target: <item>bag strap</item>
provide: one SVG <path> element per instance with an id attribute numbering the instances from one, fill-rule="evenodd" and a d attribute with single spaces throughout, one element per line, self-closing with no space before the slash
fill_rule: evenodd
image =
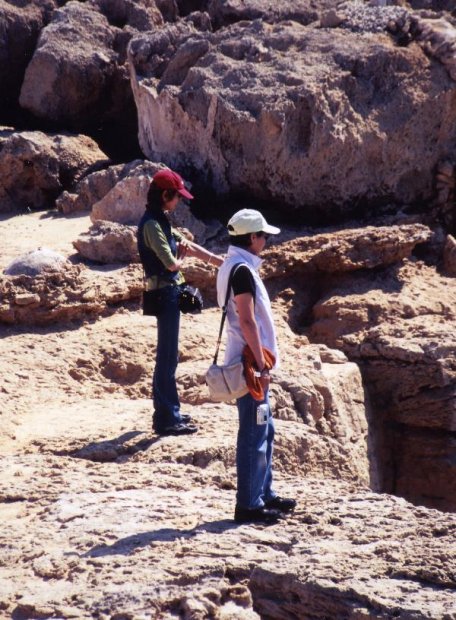
<path id="1" fill-rule="evenodd" d="M 231 285 L 232 279 L 238 267 L 244 264 L 240 262 L 235 264 L 232 268 L 229 275 L 225 300 L 224 304 L 222 308 L 222 315 L 216 347 L 213 364 L 217 364 L 218 355 L 225 321 L 226 317 L 229 298 L 231 290 Z"/>

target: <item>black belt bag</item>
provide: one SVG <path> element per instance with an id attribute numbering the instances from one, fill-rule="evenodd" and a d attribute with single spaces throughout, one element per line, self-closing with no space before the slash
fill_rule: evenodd
<path id="1" fill-rule="evenodd" d="M 203 307 L 203 299 L 201 293 L 197 287 L 193 287 L 187 284 L 181 284 L 179 292 L 179 308 L 182 313 L 190 313 L 195 314 L 201 312 Z"/>
<path id="2" fill-rule="evenodd" d="M 203 299 L 198 287 L 193 287 L 187 284 L 183 284 L 179 286 L 178 298 L 179 300 L 179 308 L 182 313 L 190 313 L 195 314 L 201 312 L 203 307 Z M 164 299 L 163 288 L 158 288 L 148 291 L 143 291 L 142 301 L 143 315 L 150 316 L 157 316 L 166 309 Z"/>

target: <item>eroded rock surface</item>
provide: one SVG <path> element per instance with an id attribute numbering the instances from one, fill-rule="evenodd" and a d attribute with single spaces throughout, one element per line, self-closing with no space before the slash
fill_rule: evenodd
<path id="1" fill-rule="evenodd" d="M 266 249 L 264 255 L 266 260 L 265 271 L 269 277 L 282 277 L 285 271 L 287 277 L 312 272 L 334 273 L 349 272 L 364 269 L 371 269 L 396 263 L 410 256 L 416 245 L 424 243 L 432 237 L 432 231 L 422 224 L 405 224 L 379 227 L 370 226 L 354 229 L 347 229 L 295 238 L 281 243 L 275 243 L 271 249 Z"/>
<path id="2" fill-rule="evenodd" d="M 283 362 L 272 383 L 271 400 L 276 416 L 275 485 L 280 494 L 298 497 L 298 509 L 287 521 L 270 528 L 234 525 L 236 413 L 234 405 L 209 403 L 204 377 L 218 333 L 220 310 L 208 307 L 200 315 L 182 317 L 178 382 L 183 408 L 199 423 L 200 431 L 192 437 L 157 438 L 151 431 L 151 379 L 156 342 L 155 318 L 141 316 L 137 303 L 142 280 L 139 267 L 93 269 L 74 267 L 51 276 L 4 276 L 0 289 L 20 321 L 34 315 L 32 305 L 27 313 L 14 305 L 14 293 L 36 292 L 37 315 L 44 323 L 31 329 L 9 324 L 0 340 L 0 359 L 9 372 L 1 373 L 2 410 L 0 511 L 5 539 L 0 576 L 5 585 L 0 594 L 0 611 L 10 616 L 46 617 L 133 616 L 236 619 L 342 617 L 354 619 L 395 617 L 446 620 L 455 614 L 454 516 L 412 506 L 403 499 L 375 494 L 366 487 L 379 488 L 381 471 L 375 466 L 379 448 L 371 432 L 379 410 L 371 410 L 357 364 L 347 359 L 358 345 L 319 346 L 290 331 L 284 290 L 272 295 Z M 361 230 L 340 236 L 338 243 L 359 268 L 356 272 L 325 274 L 325 285 L 368 280 L 366 266 L 403 273 L 404 289 L 416 275 L 410 265 L 380 267 L 393 252 L 379 250 L 388 237 Z M 391 231 L 400 240 L 396 258 L 409 251 L 419 235 L 429 236 L 427 228 L 412 226 Z M 186 273 L 213 290 L 215 273 L 193 258 L 186 267 Z M 292 275 L 295 296 L 319 275 L 311 271 Z M 452 297 L 441 303 L 446 277 L 439 288 L 433 279 L 435 312 L 451 307 Z M 447 354 L 442 349 L 422 372 L 437 379 L 438 361 Z M 398 315 L 413 304 L 394 297 L 390 304 Z M 367 261 L 366 239 L 376 240 L 374 261 Z M 430 287 L 415 315 L 430 311 Z M 127 298 L 133 300 L 113 313 L 106 308 Z M 267 287 L 279 283 L 272 273 L 267 278 Z M 355 260 L 351 248 L 358 246 L 362 260 Z M 408 294 L 420 300 L 424 288 Z M 87 318 L 64 325 L 61 320 Z M 398 445 L 403 460 L 410 455 Z M 60 216 L 59 225 L 72 225 Z"/>
<path id="3" fill-rule="evenodd" d="M 328 292 L 314 308 L 314 322 L 310 330 L 310 338 L 341 349 L 360 364 L 374 408 L 373 427 L 381 444 L 380 456 L 385 474 L 384 489 L 404 496 L 414 501 L 448 510 L 455 510 L 454 464 L 451 456 L 455 451 L 454 422 L 456 383 L 455 335 L 456 331 L 456 292 L 453 279 L 440 276 L 432 268 L 413 262 L 378 273 L 375 278 L 362 274 L 350 281 L 328 283 Z"/>
<path id="4" fill-rule="evenodd" d="M 106 311 L 109 305 L 114 305 L 133 299 L 139 299 L 142 288 L 142 281 L 137 267 L 133 266 L 120 269 L 113 273 L 93 272 L 80 266 L 71 266 L 64 269 L 47 271 L 35 276 L 21 275 L 0 277 L 0 323 L 34 325 L 47 324 L 59 321 L 69 321 L 92 316 L 98 316 Z"/>
<path id="5" fill-rule="evenodd" d="M 323 11 L 327 8 L 331 8 L 334 3 L 329 0 L 318 0 L 318 2 L 313 2 L 310 0 L 286 0 L 276 4 L 269 3 L 265 3 L 260 0 L 210 0 L 207 9 L 216 28 L 227 26 L 239 21 L 260 19 L 267 22 L 276 23 L 280 21 L 289 20 L 295 21 L 306 25 L 317 20 Z"/>
<path id="6" fill-rule="evenodd" d="M 200 32 L 189 25 L 168 26 L 158 33 L 135 38 L 129 48 L 132 81 L 139 117 L 141 147 L 148 157 L 178 168 L 190 166 L 221 195 L 230 191 L 246 193 L 255 198 L 277 201 L 292 211 L 299 211 L 301 221 L 333 214 L 336 204 L 338 216 L 355 201 L 364 203 L 364 212 L 388 198 L 389 202 L 406 203 L 432 198 L 434 192 L 432 170 L 442 158 L 453 155 L 455 129 L 452 81 L 443 66 L 430 60 L 418 46 L 398 47 L 389 35 L 365 32 L 357 33 L 345 28 L 315 29 L 291 22 L 269 25 L 259 21 L 242 22 L 213 33 Z"/>
<path id="7" fill-rule="evenodd" d="M 64 192 L 56 201 L 56 207 L 65 214 L 69 214 L 89 210 L 97 203 L 101 202 L 104 197 L 122 180 L 135 176 L 151 178 L 162 166 L 143 160 L 135 160 L 124 164 L 109 166 L 105 169 L 89 174 L 76 184 L 73 193 Z M 125 215 L 129 208 L 128 204 L 123 204 L 118 206 L 123 209 L 122 213 L 123 221 L 128 221 L 128 217 L 135 219 L 136 215 Z M 115 215 L 108 212 L 108 218 L 105 211 L 100 210 L 99 217 L 94 212 L 94 219 L 109 219 Z"/>
<path id="8" fill-rule="evenodd" d="M 20 105 L 38 117 L 75 130 L 94 131 L 102 122 L 117 122 L 116 129 L 127 141 L 128 131 L 135 132 L 135 110 L 125 62 L 126 47 L 131 37 L 139 31 L 150 30 L 162 25 L 164 19 L 153 1 L 123 2 L 99 0 L 84 3 L 72 1 L 52 13 L 51 21 L 42 31 L 35 51 L 25 73 L 20 96 Z"/>
<path id="9" fill-rule="evenodd" d="M 298 509 L 286 522 L 267 528 L 248 525 L 236 526 L 232 520 L 234 494 L 232 456 L 235 437 L 232 408 L 220 405 L 194 410 L 204 430 L 199 437 L 157 439 L 149 434 L 150 412 L 146 401 L 82 400 L 65 406 L 60 431 L 65 446 L 72 447 L 71 438 L 86 447 L 84 452 L 66 454 L 50 420 L 62 420 L 62 406 L 46 409 L 47 424 L 40 424 L 44 412 L 38 406 L 30 423 L 35 440 L 21 434 L 22 426 L 18 426 L 16 450 L 1 457 L 7 475 L 0 480 L 1 513 L 8 544 L 5 548 L 0 573 L 5 584 L 0 601 L 4 613 L 74 617 L 102 614 L 166 618 L 173 614 L 183 618 L 214 617 L 239 619 L 299 617 L 308 620 L 319 615 L 357 619 L 397 617 L 441 620 L 454 616 L 455 517 L 407 504 L 404 500 L 372 493 L 350 483 L 312 477 L 292 478 L 285 462 L 277 461 L 276 486 L 282 494 L 299 497 Z M 103 445 L 107 426 L 123 451 L 114 461 L 90 459 L 90 448 L 109 454 Z M 278 420 L 277 434 L 285 439 L 292 425 Z"/>
<path id="10" fill-rule="evenodd" d="M 139 257 L 136 238 L 137 230 L 135 226 L 130 226 L 99 220 L 88 231 L 84 233 L 74 242 L 74 246 L 82 256 L 90 260 L 102 263 L 109 264 L 139 262 Z"/>

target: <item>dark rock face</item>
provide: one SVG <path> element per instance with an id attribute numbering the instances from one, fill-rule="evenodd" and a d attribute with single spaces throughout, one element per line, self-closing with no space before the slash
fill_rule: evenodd
<path id="1" fill-rule="evenodd" d="M 116 70 L 116 55 L 113 50 L 114 34 L 106 18 L 99 13 L 79 2 L 69 2 L 65 7 L 54 12 L 51 23 L 42 31 L 36 51 L 27 69 L 21 91 L 20 104 L 38 117 L 74 127 L 85 125 L 102 103 L 108 108 Z"/>
<path id="2" fill-rule="evenodd" d="M 328 217 L 343 217 L 356 206 L 365 213 L 386 203 L 412 203 L 430 199 L 433 194 L 433 169 L 442 158 L 455 155 L 456 112 L 453 84 L 443 65 L 431 61 L 418 46 L 398 47 L 388 35 L 354 32 L 345 28 L 317 29 L 290 22 L 271 25 L 258 21 L 242 22 L 214 33 L 200 32 L 189 26 L 169 26 L 156 34 L 136 38 L 129 46 L 133 88 L 138 109 L 140 145 L 147 156 L 181 169 L 191 169 L 220 195 L 235 191 L 257 199 L 278 202 L 303 221 Z"/>
<path id="3" fill-rule="evenodd" d="M 17 105 L 22 82 L 27 65 L 32 57 L 34 49 L 40 33 L 56 3 L 52 0 L 43 0 L 43 2 L 7 2 L 3 0 L 0 4 L 0 86 L 2 94 L 0 101 L 0 114 L 9 116 Z"/>
<path id="4" fill-rule="evenodd" d="M 64 127 L 73 131 L 82 131 L 97 136 L 104 141 L 115 151 L 120 151 L 115 139 L 122 141 L 124 150 L 137 154 L 137 126 L 136 111 L 130 86 L 128 70 L 125 64 L 126 48 L 130 39 L 138 32 L 152 30 L 163 25 L 163 17 L 153 0 L 142 0 L 138 2 L 109 0 L 92 0 L 84 3 L 72 1 L 52 13 L 51 22 L 42 31 L 35 51 L 25 73 L 20 95 L 20 104 L 24 110 L 53 127 Z M 115 133 L 115 138 L 109 135 L 108 128 Z"/>

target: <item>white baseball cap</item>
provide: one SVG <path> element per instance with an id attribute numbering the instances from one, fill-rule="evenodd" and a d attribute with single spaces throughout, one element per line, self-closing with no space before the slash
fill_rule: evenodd
<path id="1" fill-rule="evenodd" d="M 269 225 L 263 216 L 259 211 L 251 209 L 242 209 L 234 214 L 228 222 L 228 231 L 230 235 L 234 236 L 246 234 L 263 232 L 269 234 L 278 234 L 281 232 L 279 228 Z"/>

